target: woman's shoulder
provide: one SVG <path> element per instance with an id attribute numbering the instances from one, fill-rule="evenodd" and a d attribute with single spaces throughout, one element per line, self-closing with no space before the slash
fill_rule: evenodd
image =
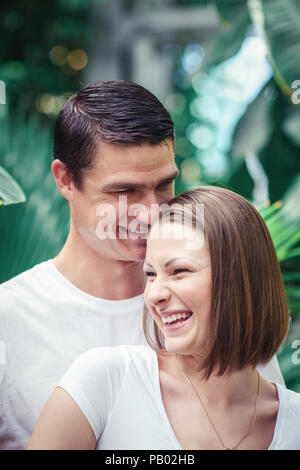
<path id="1" fill-rule="evenodd" d="M 104 347 L 99 347 L 87 350 L 80 355 L 73 363 L 59 382 L 57 386 L 65 389 L 77 404 L 86 417 L 92 428 L 97 440 L 103 431 L 111 413 L 119 399 L 121 389 L 128 383 L 132 390 L 135 390 L 137 384 L 144 383 L 152 377 L 150 373 L 154 363 L 153 356 L 154 352 L 150 350 L 147 346 L 141 345 L 134 346 L 130 345 L 120 345 L 122 346 Z"/>
<path id="2" fill-rule="evenodd" d="M 80 370 L 85 371 L 85 375 L 88 371 L 92 371 L 93 375 L 97 377 L 97 373 L 101 375 L 108 372 L 111 374 L 115 372 L 124 376 L 128 368 L 138 365 L 144 367 L 152 363 L 154 358 L 153 356 L 155 353 L 146 345 L 120 345 L 118 346 L 107 346 L 92 348 L 82 353 L 73 363 L 70 368 L 70 373 L 74 370 Z"/>
<path id="3" fill-rule="evenodd" d="M 146 364 L 153 364 L 149 347 L 142 345 L 119 345 L 121 346 L 103 347 L 97 347 L 85 351 L 78 357 L 74 361 L 60 380 L 56 386 L 66 389 L 72 395 L 71 391 L 78 394 L 93 397 L 94 402 L 98 400 L 98 391 L 101 390 L 101 396 L 114 397 L 125 382 L 130 378 L 134 380 L 145 380 L 144 374 L 152 368 Z"/>

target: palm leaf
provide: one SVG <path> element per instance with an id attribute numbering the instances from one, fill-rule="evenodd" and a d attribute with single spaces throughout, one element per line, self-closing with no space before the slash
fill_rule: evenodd
<path id="1" fill-rule="evenodd" d="M 52 132 L 49 125 L 44 125 L 34 116 L 24 117 L 19 113 L 15 113 L 15 117 L 10 116 L 0 123 L 0 162 L 20 183 L 27 195 L 27 204 L 3 206 L 0 212 L 0 256 L 1 260 L 0 269 L 0 283 L 20 273 L 38 263 L 53 257 L 60 249 L 66 237 L 69 226 L 69 213 L 67 203 L 61 196 L 57 189 L 50 169 L 52 157 Z"/>
<path id="2" fill-rule="evenodd" d="M 16 181 L 10 176 L 4 168 L 0 167 L 0 205 L 5 205 L 23 202 L 27 199 L 23 191 Z"/>
<path id="3" fill-rule="evenodd" d="M 202 69 L 207 69 L 219 64 L 237 54 L 241 47 L 246 35 L 247 30 L 251 22 L 250 16 L 246 10 L 245 14 L 232 21 L 225 23 L 224 28 L 219 36 L 214 41 L 210 49 L 209 54 L 205 54 L 202 64 Z"/>
<path id="4" fill-rule="evenodd" d="M 243 0 L 212 0 L 212 4 L 215 6 L 218 13 L 222 22 L 226 25 L 227 23 L 231 23 L 235 22 L 238 17 L 244 16 L 248 12 L 247 3 Z"/>
<path id="5" fill-rule="evenodd" d="M 258 208 L 270 232 L 279 261 L 284 268 L 286 261 L 297 258 L 300 254 L 300 229 L 298 221 L 287 220 L 289 213 L 289 207 L 282 205 L 279 201 L 269 206 L 259 207 Z M 285 273 L 283 268 L 283 279 L 285 283 L 286 291 L 291 315 L 300 315 L 300 263 L 295 263 L 297 271 L 289 271 Z"/>

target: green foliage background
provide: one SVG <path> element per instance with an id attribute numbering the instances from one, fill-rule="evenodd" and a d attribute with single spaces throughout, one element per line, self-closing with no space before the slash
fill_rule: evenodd
<path id="1" fill-rule="evenodd" d="M 268 179 L 268 202 L 258 206 L 269 227 L 281 265 L 289 301 L 291 316 L 291 327 L 289 337 L 278 355 L 288 387 L 300 391 L 300 307 L 300 233 L 299 226 L 300 214 L 296 188 L 300 180 L 300 142 L 299 133 L 300 119 L 299 106 L 291 101 L 293 81 L 300 80 L 299 50 L 300 46 L 300 0 L 198 0 L 182 1 L 178 0 L 164 4 L 187 8 L 197 5 L 211 5 L 217 12 L 220 20 L 221 34 L 202 44 L 188 44 L 179 40 L 170 85 L 170 99 L 165 103 L 174 118 L 176 133 L 176 160 L 181 172 L 176 185 L 176 193 L 204 184 L 224 185 L 252 200 L 255 184 L 246 158 L 254 153 Z M 90 28 L 93 0 L 22 1 L 15 3 L 3 0 L 1 4 L 0 55 L 0 80 L 5 81 L 7 104 L 0 104 L 0 165 L 11 174 L 23 189 L 27 199 L 25 204 L 2 206 L 0 212 L 0 283 L 42 261 L 53 257 L 63 244 L 69 229 L 68 207 L 57 191 L 50 170 L 52 158 L 52 133 L 54 121 L 65 99 L 83 86 L 84 69 L 73 67 L 69 56 L 75 51 L 84 51 L 88 54 L 92 39 Z M 234 105 L 230 98 L 224 101 L 224 88 L 238 92 L 242 84 L 226 74 L 233 67 L 230 61 L 240 51 L 246 37 L 253 34 L 253 25 L 264 39 L 272 72 L 255 97 L 247 103 L 227 137 L 226 145 L 219 145 L 227 108 Z M 200 61 L 189 71 L 184 65 L 186 60 L 194 55 Z M 133 15 L 136 4 L 133 0 L 124 0 L 123 5 Z M 55 57 L 56 45 L 64 46 Z M 103 5 L 108 4 L 108 0 L 102 0 Z M 211 144 L 204 145 L 205 138 Z"/>

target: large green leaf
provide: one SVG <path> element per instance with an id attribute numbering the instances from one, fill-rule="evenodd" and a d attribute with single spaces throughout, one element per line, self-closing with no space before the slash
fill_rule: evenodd
<path id="1" fill-rule="evenodd" d="M 226 24 L 221 33 L 214 41 L 210 48 L 209 54 L 205 54 L 201 68 L 206 69 L 218 64 L 234 56 L 240 49 L 245 38 L 247 30 L 251 22 L 251 21 L 247 10 L 241 17 L 239 16 L 235 17 L 235 20 Z"/>
<path id="2" fill-rule="evenodd" d="M 300 41 L 300 0 L 248 0 L 249 9 L 254 23 L 262 35 L 266 43 L 270 62 L 274 71 L 274 77 L 282 90 L 289 95 L 293 92 L 292 87 L 293 82 L 300 78 L 300 63 L 298 59 L 299 55 Z"/>
<path id="3" fill-rule="evenodd" d="M 214 4 L 221 19 L 226 24 L 227 22 L 230 23 L 236 22 L 238 18 L 245 15 L 248 11 L 247 6 L 247 2 L 244 0 L 212 0 L 211 3 Z"/>
<path id="4" fill-rule="evenodd" d="M 25 195 L 23 191 L 19 185 L 7 172 L 3 167 L 0 167 L 0 205 L 6 205 L 16 203 L 24 202 L 26 199 Z"/>
<path id="5" fill-rule="evenodd" d="M 300 125 L 300 114 L 299 107 L 294 105 L 290 104 L 288 112 L 284 113 L 286 114 L 282 124 L 283 132 L 288 136 L 292 143 L 300 148 L 300 131 L 299 133 Z M 299 153 L 299 158 L 300 156 L 300 151 Z"/>
<path id="6" fill-rule="evenodd" d="M 232 146 L 230 152 L 231 157 L 235 159 L 245 158 L 248 153 L 258 154 L 269 140 L 272 132 L 273 124 L 270 113 L 272 103 L 268 98 L 268 93 L 272 87 L 272 83 L 270 81 L 261 91 L 253 102 L 250 103 L 238 123 L 235 129 L 232 141 Z"/>

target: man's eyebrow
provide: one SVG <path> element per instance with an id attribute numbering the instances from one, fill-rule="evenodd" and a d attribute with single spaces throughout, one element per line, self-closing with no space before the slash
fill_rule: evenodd
<path id="1" fill-rule="evenodd" d="M 176 170 L 173 174 L 166 178 L 160 181 L 157 186 L 163 185 L 167 183 L 171 182 L 175 180 L 179 174 L 179 170 Z"/>
<path id="2" fill-rule="evenodd" d="M 139 183 L 125 182 L 126 181 L 122 182 L 115 182 L 109 183 L 101 188 L 102 191 L 107 192 L 118 190 L 131 189 L 140 189 L 144 188 L 144 185 Z"/>
<path id="3" fill-rule="evenodd" d="M 121 182 L 115 182 L 109 183 L 101 188 L 102 191 L 107 192 L 121 190 L 132 190 L 145 189 L 146 185 L 139 183 L 125 182 L 127 181 Z M 175 180 L 179 173 L 179 170 L 176 171 L 169 176 L 160 181 L 157 185 L 157 187 L 165 184 L 170 183 L 174 180 Z"/>

